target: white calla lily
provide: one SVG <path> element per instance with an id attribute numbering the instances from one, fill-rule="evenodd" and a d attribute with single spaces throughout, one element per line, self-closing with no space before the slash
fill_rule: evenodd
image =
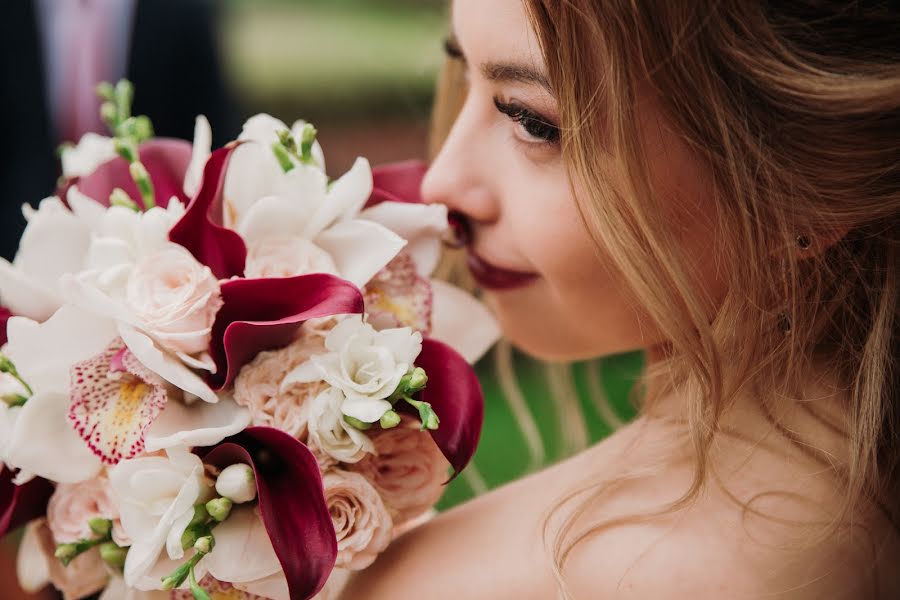
<path id="1" fill-rule="evenodd" d="M 214 533 L 216 541 L 215 548 L 204 560 L 209 573 L 218 580 L 233 583 L 240 582 L 245 583 L 266 578 L 281 572 L 281 566 L 257 509 L 250 506 L 240 506 L 233 509 L 226 520 L 217 526 Z"/>

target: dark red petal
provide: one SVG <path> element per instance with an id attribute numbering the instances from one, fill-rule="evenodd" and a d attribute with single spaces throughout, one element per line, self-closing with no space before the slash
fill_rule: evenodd
<path id="1" fill-rule="evenodd" d="M 15 485 L 12 481 L 14 475 L 11 470 L 4 466 L 0 472 L 0 537 L 32 520 L 45 514 L 47 503 L 53 491 L 53 487 L 46 479 L 36 478 L 21 486 Z"/>
<path id="2" fill-rule="evenodd" d="M 422 203 L 420 188 L 427 168 L 425 163 L 415 160 L 401 162 L 384 165 L 373 168 L 373 191 L 366 205 L 367 208 L 388 201 L 408 203 Z"/>
<path id="3" fill-rule="evenodd" d="M 4 307 L 0 306 L 0 346 L 5 345 L 8 339 L 7 334 L 7 323 L 12 314 L 9 310 Z"/>
<path id="4" fill-rule="evenodd" d="M 186 204 L 188 200 L 183 190 L 184 177 L 191 159 L 192 145 L 184 140 L 165 138 L 156 138 L 141 144 L 139 148 L 140 159 L 148 171 L 154 186 L 156 205 L 165 208 L 173 195 L 182 202 Z M 91 175 L 81 178 L 76 182 L 79 190 L 105 206 L 109 206 L 109 197 L 113 189 L 117 187 L 121 188 L 136 202 L 141 205 L 141 197 L 135 184 L 130 175 L 127 161 L 121 158 L 116 158 L 99 166 Z"/>
<path id="5" fill-rule="evenodd" d="M 344 314 L 358 314 L 363 312 L 364 302 L 360 290 L 348 281 L 327 274 L 312 274 L 286 278 L 258 279 L 236 279 L 222 283 L 221 289 L 223 304 L 213 325 L 210 351 L 218 370 L 208 378 L 210 385 L 218 391 L 230 385 L 242 367 L 262 351 L 284 346 L 291 342 L 299 326 L 308 319 Z"/>
<path id="6" fill-rule="evenodd" d="M 337 553 L 336 534 L 326 502 L 318 464 L 312 452 L 302 443 L 285 432 L 269 427 L 250 427 L 238 435 L 228 439 L 211 450 L 198 452 L 205 462 L 221 468 L 240 462 L 251 466 L 255 471 L 260 513 L 270 539 L 287 579 L 291 600 L 305 600 L 316 595 L 325 584 L 335 564 Z"/>
<path id="7" fill-rule="evenodd" d="M 222 225 L 222 193 L 224 185 L 226 169 L 231 153 L 236 146 L 227 146 L 212 153 L 205 166 L 200 188 L 196 198 L 192 200 L 185 215 L 170 231 L 169 239 L 188 249 L 199 262 L 209 267 L 217 278 L 224 279 L 243 276 L 247 253 L 246 246 L 240 235 Z"/>
<path id="8" fill-rule="evenodd" d="M 431 431 L 432 437 L 454 469 L 453 479 L 464 469 L 473 456 L 481 434 L 484 411 L 483 394 L 474 369 L 455 350 L 443 343 L 432 339 L 424 339 L 422 351 L 416 361 L 416 365 L 426 371 L 428 378 L 427 387 L 420 393 L 420 399 L 429 402 L 440 420 L 439 429 Z"/>

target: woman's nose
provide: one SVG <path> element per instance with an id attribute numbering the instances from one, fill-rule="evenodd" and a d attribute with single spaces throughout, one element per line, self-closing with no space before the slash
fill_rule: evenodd
<path id="1" fill-rule="evenodd" d="M 445 204 L 452 213 L 459 213 L 474 222 L 492 222 L 498 218 L 498 204 L 492 190 L 489 174 L 491 168 L 489 158 L 483 154 L 485 145 L 471 109 L 471 102 L 467 102 L 452 128 L 440 151 L 432 163 L 423 180 L 421 191 L 424 202 Z"/>

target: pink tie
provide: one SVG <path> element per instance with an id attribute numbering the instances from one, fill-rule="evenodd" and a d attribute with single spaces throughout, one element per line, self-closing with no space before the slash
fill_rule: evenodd
<path id="1" fill-rule="evenodd" d="M 74 0 L 75 4 L 69 12 L 72 18 L 67 28 L 67 38 L 65 64 L 62 89 L 61 107 L 62 125 L 61 129 L 63 141 L 77 142 L 86 132 L 102 133 L 106 129 L 99 115 L 100 101 L 94 92 L 96 85 L 106 77 L 109 58 L 106 48 L 106 38 L 110 33 L 105 26 L 102 4 L 94 0 Z"/>

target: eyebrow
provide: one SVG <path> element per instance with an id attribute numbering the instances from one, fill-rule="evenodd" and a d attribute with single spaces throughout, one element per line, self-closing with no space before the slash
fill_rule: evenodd
<path id="1" fill-rule="evenodd" d="M 515 82 L 531 85 L 538 85 L 544 88 L 549 92 L 553 92 L 547 76 L 530 66 L 518 63 L 488 62 L 481 65 L 480 69 L 484 77 L 491 81 L 503 83 Z M 445 41 L 445 51 L 450 58 L 467 61 L 455 36 L 451 34 Z"/>

